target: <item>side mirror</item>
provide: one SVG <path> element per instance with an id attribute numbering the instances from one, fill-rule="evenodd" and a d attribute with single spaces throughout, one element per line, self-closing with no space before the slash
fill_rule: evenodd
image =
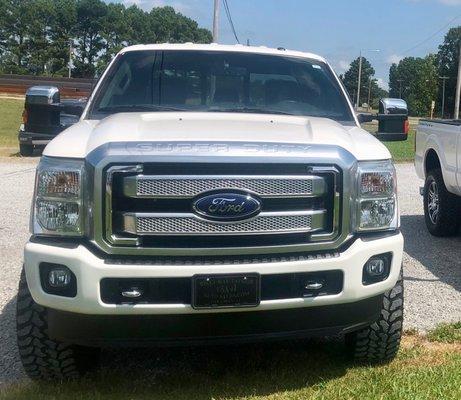
<path id="1" fill-rule="evenodd" d="M 368 123 L 373 121 L 376 117 L 375 115 L 367 113 L 358 113 L 357 116 L 357 118 L 360 124 L 364 123 Z"/>
<path id="2" fill-rule="evenodd" d="M 68 99 L 70 100 L 63 100 L 60 104 L 61 113 L 74 116 L 79 118 L 82 114 L 86 105 L 87 101 L 87 99 L 79 99 L 73 100 Z"/>
<path id="3" fill-rule="evenodd" d="M 404 100 L 400 99 L 385 98 L 380 100 L 379 108 L 379 112 L 377 116 L 378 126 L 377 139 L 384 141 L 403 141 L 407 140 L 409 131 L 408 112 L 407 104 Z"/>

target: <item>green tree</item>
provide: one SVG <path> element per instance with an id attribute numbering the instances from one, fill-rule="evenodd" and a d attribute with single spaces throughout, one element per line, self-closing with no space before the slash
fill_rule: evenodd
<path id="1" fill-rule="evenodd" d="M 379 88 L 376 78 L 374 80 L 375 71 L 370 62 L 364 57 L 362 57 L 361 81 L 360 90 L 360 99 L 359 104 L 368 103 L 368 96 L 370 91 L 370 101 L 371 105 L 376 104 L 377 97 L 381 95 L 383 89 Z M 340 76 L 354 104 L 356 103 L 357 90 L 358 86 L 359 65 L 360 59 L 358 58 L 353 60 L 345 74 Z"/>
<path id="2" fill-rule="evenodd" d="M 397 64 L 392 65 L 389 72 L 389 84 L 391 97 L 401 97 L 407 102 L 410 114 L 417 116 L 428 116 L 431 108 L 431 102 L 436 100 L 437 96 L 437 89 L 438 81 L 436 63 L 436 58 L 433 54 L 422 58 L 406 57 Z"/>
<path id="3" fill-rule="evenodd" d="M 90 77 L 94 75 L 96 68 L 96 63 L 105 46 L 104 40 L 102 34 L 107 13 L 107 5 L 101 0 L 77 0 L 77 19 L 74 33 L 76 37 L 75 76 Z"/>
<path id="4" fill-rule="evenodd" d="M 461 26 L 451 28 L 445 36 L 443 43 L 439 46 L 439 50 L 437 56 L 437 67 L 439 76 L 446 76 L 449 78 L 446 82 L 445 105 L 446 113 L 453 116 L 454 109 L 457 74 L 459 54 L 459 44 L 461 40 Z M 437 104 L 441 104 L 442 98 L 442 93 L 441 84 L 438 93 L 438 100 Z"/>
<path id="5" fill-rule="evenodd" d="M 119 50 L 127 45 L 140 43 L 185 42 L 189 41 L 199 43 L 211 42 L 212 37 L 209 30 L 198 27 L 197 23 L 177 12 L 171 7 L 158 7 L 146 12 L 134 5 L 127 8 L 121 3 L 107 3 L 101 0 L 0 0 L 0 71 L 10 73 L 49 74 L 66 75 L 69 61 L 69 44 L 72 43 L 74 50 L 73 65 L 73 76 L 89 77 L 94 76 L 95 71 L 103 69 Z"/>
<path id="6" fill-rule="evenodd" d="M 107 9 L 107 13 L 103 22 L 103 27 L 102 36 L 105 43 L 105 51 L 101 58 L 102 64 L 107 64 L 122 48 L 128 44 L 130 31 L 129 22 L 127 15 L 127 9 L 121 4 L 109 3 Z"/>
<path id="7" fill-rule="evenodd" d="M 29 45 L 30 25 L 34 17 L 31 12 L 34 0 L 4 0 L 1 5 L 0 21 L 2 36 L 0 42 L 2 57 L 2 69 L 6 72 L 21 73 L 25 73 L 27 70 L 28 59 L 30 58 Z"/>
<path id="8" fill-rule="evenodd" d="M 66 76 L 68 72 L 69 50 L 70 42 L 74 43 L 74 32 L 77 19 L 77 15 L 76 0 L 53 0 L 55 7 L 52 23 L 50 29 L 50 37 L 51 43 L 50 47 L 51 67 L 49 71 L 51 74 L 56 75 Z"/>
<path id="9" fill-rule="evenodd" d="M 52 60 L 52 50 L 50 34 L 52 24 L 54 19 L 56 8 L 53 0 L 36 0 L 31 2 L 29 11 L 31 16 L 28 28 L 27 51 L 29 55 L 28 60 L 28 69 L 35 74 L 44 74 L 51 68 Z"/>

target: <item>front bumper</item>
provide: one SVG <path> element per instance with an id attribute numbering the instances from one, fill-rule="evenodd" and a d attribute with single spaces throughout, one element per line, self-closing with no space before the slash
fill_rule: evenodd
<path id="1" fill-rule="evenodd" d="M 82 245 L 72 248 L 61 247 L 29 242 L 25 248 L 25 268 L 28 285 L 34 300 L 39 304 L 51 309 L 81 314 L 98 315 L 153 315 L 231 313 L 236 312 L 240 313 L 292 309 L 353 303 L 381 295 L 395 285 L 399 276 L 401 266 L 403 249 L 403 238 L 401 233 L 372 240 L 357 238 L 348 248 L 336 257 L 298 261 L 290 261 L 267 263 L 204 265 L 144 265 L 139 263 L 133 264 L 113 264 L 107 263 Z M 343 272 L 344 280 L 343 289 L 339 294 L 305 298 L 296 298 L 261 301 L 259 306 L 246 309 L 226 309 L 196 310 L 189 304 L 106 304 L 101 300 L 100 289 L 100 281 L 105 278 L 140 278 L 191 277 L 197 274 L 221 274 L 249 273 L 270 274 L 330 271 L 339 270 Z M 66 265 L 75 274 L 77 281 L 77 295 L 73 299 L 45 293 L 41 286 L 39 268 L 41 262 L 53 263 Z M 362 268 L 370 257 L 388 252 L 393 254 L 389 277 L 381 282 L 366 286 L 362 285 Z"/>
<path id="2" fill-rule="evenodd" d="M 276 310 L 205 314 L 149 315 L 90 315 L 71 313 L 48 309 L 48 328 L 50 337 L 59 340 L 87 346 L 125 345 L 132 346 L 156 345 L 165 346 L 240 343 L 271 340 L 292 339 L 338 335 L 354 331 L 369 325 L 378 319 L 382 306 L 382 295 L 351 303 L 314 307 L 310 307 Z"/>

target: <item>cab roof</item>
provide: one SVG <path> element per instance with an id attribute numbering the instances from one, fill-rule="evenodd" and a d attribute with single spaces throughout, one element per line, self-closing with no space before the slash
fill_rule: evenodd
<path id="1" fill-rule="evenodd" d="M 143 44 L 130 46 L 125 48 L 119 52 L 122 53 L 133 51 L 148 50 L 185 50 L 208 51 L 246 52 L 244 53 L 262 54 L 286 56 L 309 58 L 315 60 L 326 63 L 328 62 L 324 58 L 314 54 L 305 52 L 290 50 L 281 47 L 279 48 L 271 48 L 264 46 L 245 46 L 241 44 L 231 45 L 224 45 L 215 43 L 207 44 L 181 43 L 183 44 L 162 43 L 164 44 Z"/>

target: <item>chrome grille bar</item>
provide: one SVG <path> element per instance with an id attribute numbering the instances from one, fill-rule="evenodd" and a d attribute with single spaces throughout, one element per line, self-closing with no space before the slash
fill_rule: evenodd
<path id="1" fill-rule="evenodd" d="M 209 176 L 194 177 L 190 176 L 139 175 L 124 177 L 123 184 L 124 195 L 129 197 L 146 198 L 192 198 L 206 191 L 223 189 L 228 190 L 237 189 L 251 191 L 264 198 L 270 197 L 274 198 L 297 197 L 315 197 L 324 195 L 326 191 L 326 183 L 323 177 L 317 176 Z"/>
<path id="2" fill-rule="evenodd" d="M 326 210 L 317 210 L 315 211 L 275 212 L 262 213 L 252 219 L 239 222 L 225 223 L 219 223 L 205 220 L 191 213 L 121 213 L 123 224 L 123 232 L 138 235 L 228 235 L 274 234 L 313 232 L 324 228 Z"/>

